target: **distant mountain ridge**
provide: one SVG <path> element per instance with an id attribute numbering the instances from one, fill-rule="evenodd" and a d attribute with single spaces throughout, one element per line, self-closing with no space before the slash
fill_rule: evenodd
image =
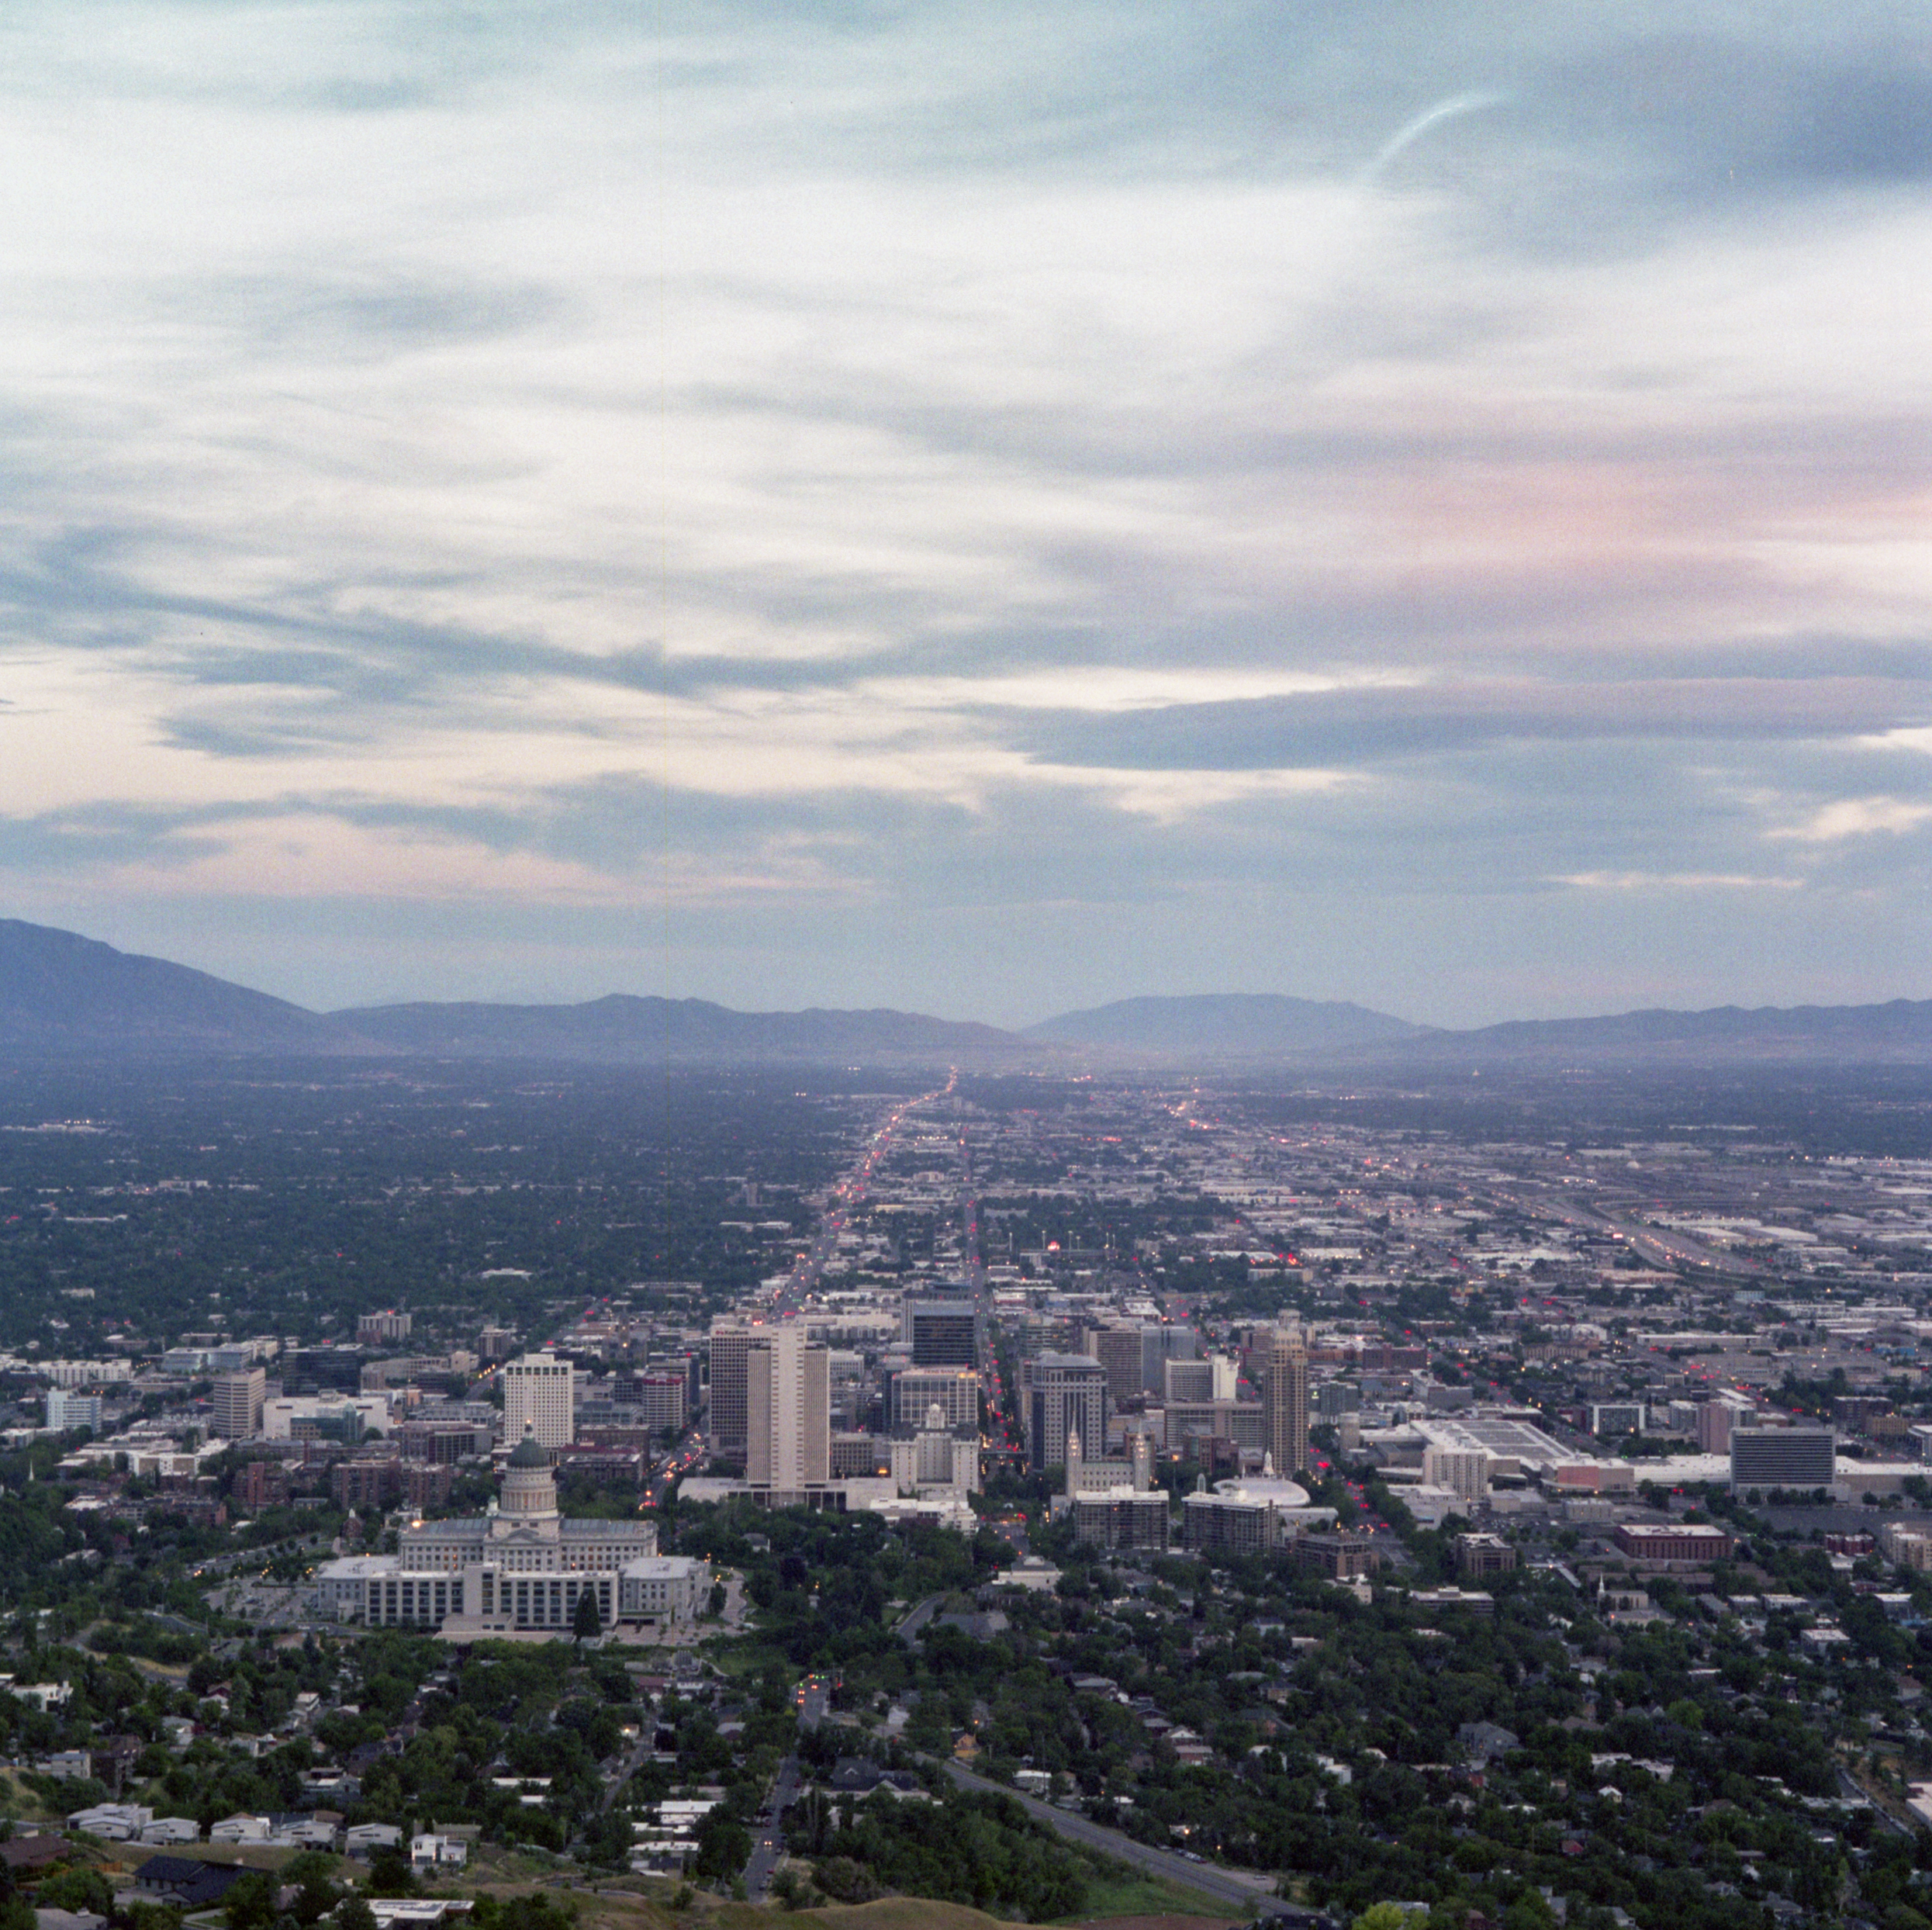
<path id="1" fill-rule="evenodd" d="M 114 1057 L 197 1052 L 554 1060 L 599 1063 L 907 1061 L 1004 1067 L 1277 1063 L 1396 1073 L 1484 1066 L 1890 1064 L 1932 1066 L 1932 999 L 1858 1006 L 1650 1010 L 1595 1018 L 1506 1022 L 1464 1031 L 1424 1027 L 1355 1004 L 1258 994 L 1134 998 L 1046 1020 L 1021 1032 L 891 1009 L 743 1012 L 704 1000 L 616 994 L 572 1005 L 415 1002 L 321 1014 L 164 960 L 132 954 L 58 929 L 0 918 L 0 1050 L 19 1055 Z"/>
<path id="2" fill-rule="evenodd" d="M 1409 1056 L 1417 1062 L 1487 1059 L 1502 1062 L 1545 1061 L 1571 1055 L 1639 1062 L 1675 1056 L 1685 1062 L 1820 1060 L 1848 1055 L 1867 1061 L 1932 1062 L 1932 1001 L 1896 1000 L 1870 1005 L 1740 1008 L 1726 1006 L 1689 1012 L 1651 1008 L 1600 1018 L 1509 1022 L 1474 1030 L 1431 1032 L 1412 1042 Z"/>
<path id="3" fill-rule="evenodd" d="M 0 1050 L 40 1056 L 132 1057 L 198 1051 L 378 1057 L 393 1055 L 630 1064 L 683 1060 L 810 1061 L 850 1058 L 1008 1064 L 1037 1060 L 1039 1050 L 1017 1036 L 990 1026 L 889 1010 L 742 1013 L 706 1001 L 614 994 L 575 1005 L 412 1003 L 320 1014 L 171 962 L 128 953 L 73 933 L 16 920 L 0 920 Z"/>
<path id="4" fill-rule="evenodd" d="M 1182 1057 L 1192 1053 L 1219 1057 L 1298 1057 L 1356 1048 L 1385 1046 L 1421 1036 L 1427 1029 L 1350 1002 L 1312 1001 L 1279 994 L 1201 994 L 1129 998 L 1094 1008 L 1066 1013 L 1025 1029 L 1025 1036 L 1059 1043 Z"/>
<path id="5" fill-rule="evenodd" d="M 974 1057 L 1025 1056 L 1025 1041 L 993 1027 L 887 1009 L 745 1013 L 702 1000 L 613 994 L 580 1005 L 557 1005 L 419 1003 L 348 1010 L 330 1015 L 330 1022 L 358 1036 L 398 1051 L 464 1057 L 600 1058 L 620 1063 L 667 1058 L 804 1057 L 817 1054 L 904 1057 L 963 1055 Z"/>
<path id="6" fill-rule="evenodd" d="M 223 1050 L 334 1050 L 337 1036 L 327 1021 L 294 1005 L 168 961 L 127 953 L 68 932 L 9 919 L 0 921 L 0 1046 L 42 1051 L 133 1052 L 205 1046 Z"/>

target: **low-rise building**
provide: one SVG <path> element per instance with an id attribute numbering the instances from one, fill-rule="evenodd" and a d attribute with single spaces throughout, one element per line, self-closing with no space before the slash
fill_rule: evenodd
<path id="1" fill-rule="evenodd" d="M 1454 1543 L 1458 1575 L 1461 1576 L 1478 1578 L 1514 1572 L 1518 1564 L 1518 1551 L 1515 1545 L 1495 1534 L 1467 1533 L 1456 1536 Z"/>
<path id="2" fill-rule="evenodd" d="M 690 1624 L 702 1613 L 712 1584 L 709 1565 L 701 1558 L 683 1556 L 650 1556 L 632 1560 L 619 1570 L 618 1619 L 681 1625 Z"/>
<path id="3" fill-rule="evenodd" d="M 1618 1548 L 1630 1557 L 1645 1561 L 1703 1564 L 1730 1558 L 1735 1548 L 1735 1537 L 1717 1526 L 1679 1523 L 1655 1524 L 1622 1523 L 1615 1528 L 1613 1538 Z"/>
<path id="4" fill-rule="evenodd" d="M 1332 1532 L 1306 1532 L 1294 1537 L 1291 1548 L 1297 1565 L 1334 1580 L 1348 1580 L 1367 1575 L 1379 1565 L 1380 1557 L 1371 1534 L 1341 1531 Z"/>
<path id="5" fill-rule="evenodd" d="M 1118 1487 L 1101 1493 L 1084 1493 L 1072 1498 L 1070 1510 L 1077 1543 L 1111 1549 L 1167 1549 L 1172 1523 L 1170 1499 L 1164 1489 L 1144 1491 Z"/>

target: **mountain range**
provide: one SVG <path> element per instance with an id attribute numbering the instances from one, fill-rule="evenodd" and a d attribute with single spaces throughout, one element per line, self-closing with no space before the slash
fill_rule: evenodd
<path id="1" fill-rule="evenodd" d="M 1196 1057 L 1292 1057 L 1384 1046 L 1422 1036 L 1428 1029 L 1353 1003 L 1311 1001 L 1277 994 L 1222 994 L 1185 997 L 1140 997 L 1061 1015 L 1029 1027 L 1023 1036 L 1056 1044 Z"/>
<path id="2" fill-rule="evenodd" d="M 743 1012 L 703 1000 L 614 994 L 575 1005 L 418 1002 L 319 1013 L 166 960 L 130 954 L 74 933 L 16 920 L 0 920 L 0 1052 L 22 1058 L 223 1053 L 502 1059 L 593 1063 L 911 1061 L 990 1067 L 1301 1064 L 1426 1070 L 1483 1067 L 1875 1062 L 1932 1065 L 1932 1000 L 1858 1006 L 1642 1011 L 1600 1018 L 1516 1022 L 1470 1030 L 1424 1027 L 1357 1005 L 1261 994 L 1139 998 L 1062 1015 L 1019 1032 L 890 1009 Z"/>

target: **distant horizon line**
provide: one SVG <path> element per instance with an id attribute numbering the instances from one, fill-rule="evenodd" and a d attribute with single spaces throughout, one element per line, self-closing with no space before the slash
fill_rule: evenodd
<path id="1" fill-rule="evenodd" d="M 1876 1011 L 1932 1002 L 1932 992 L 1920 999 L 1902 994 L 1883 998 L 1746 1004 L 1734 998 L 1708 1004 L 1642 1003 L 1534 1017 L 1516 1015 L 1461 1024 L 1412 1019 L 1355 998 L 1274 991 L 1148 991 L 1127 993 L 1090 1004 L 1065 1006 L 1039 1019 L 1014 1023 L 952 1015 L 915 1003 L 736 1005 L 713 994 L 691 992 L 637 991 L 614 987 L 582 997 L 398 997 L 343 1005 L 313 1005 L 157 953 L 131 950 L 67 927 L 0 915 L 0 925 L 13 924 L 189 970 L 326 1021 L 418 1008 L 546 1011 L 576 1010 L 615 999 L 702 1005 L 741 1017 L 797 1017 L 817 1013 L 844 1015 L 889 1013 L 1023 1037 L 1043 1026 L 1138 1005 L 1168 1007 L 1249 1002 L 1349 1012 L 1398 1024 L 1422 1034 L 1478 1033 L 1510 1026 L 1532 1026 L 1588 1022 L 1654 1015 L 1690 1018 L 1733 1012 L 1748 1016 Z"/>

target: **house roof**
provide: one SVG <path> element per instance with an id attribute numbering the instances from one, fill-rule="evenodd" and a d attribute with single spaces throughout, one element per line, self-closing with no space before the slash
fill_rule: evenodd
<path id="1" fill-rule="evenodd" d="M 250 1873 L 240 1866 L 209 1863 L 191 1859 L 159 1856 L 147 1859 L 134 1871 L 137 1883 L 170 1891 L 176 1901 L 192 1908 L 202 1908 L 221 1900 L 233 1885 Z"/>

